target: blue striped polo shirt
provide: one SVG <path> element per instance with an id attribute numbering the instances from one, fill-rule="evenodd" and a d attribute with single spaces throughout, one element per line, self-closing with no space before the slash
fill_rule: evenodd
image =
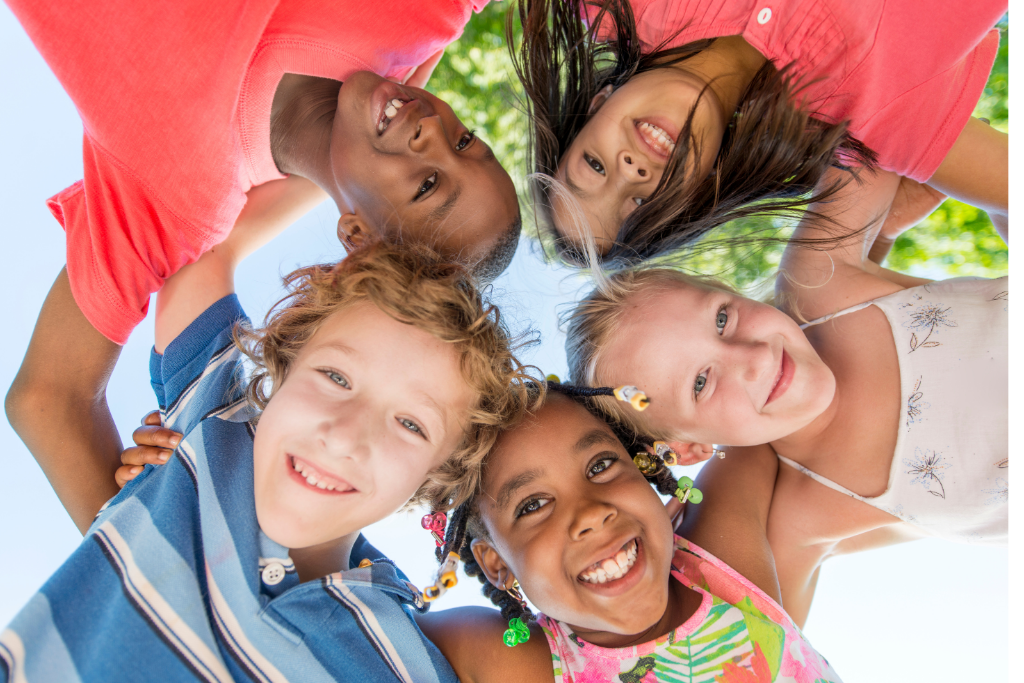
<path id="1" fill-rule="evenodd" d="M 160 355 L 151 355 L 151 379 L 167 426 L 184 434 L 173 458 L 163 467 L 148 466 L 102 509 L 79 547 L 0 634 L 0 681 L 180 681 L 377 681 L 456 682 L 456 676 L 443 656 L 424 636 L 411 617 L 414 609 L 424 607 L 417 591 L 389 561 L 381 560 L 300 584 L 287 549 L 270 540 L 258 527 L 254 503 L 252 410 L 242 396 L 244 374 L 240 354 L 232 342 L 231 327 L 245 316 L 235 296 L 230 294 L 210 307 Z M 352 563 L 376 551 L 360 536 Z"/>

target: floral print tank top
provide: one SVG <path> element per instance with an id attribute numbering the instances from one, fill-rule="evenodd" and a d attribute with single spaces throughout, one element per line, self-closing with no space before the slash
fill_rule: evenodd
<path id="1" fill-rule="evenodd" d="M 1008 527 L 1008 277 L 995 279 L 959 278 L 929 283 L 857 305 L 801 326 L 812 326 L 872 305 L 883 311 L 890 323 L 899 361 L 902 404 L 897 442 L 891 463 L 888 490 L 876 497 L 862 497 L 779 453 L 779 460 L 832 489 L 892 514 L 932 536 L 972 544 L 1006 544 Z"/>
<path id="2" fill-rule="evenodd" d="M 839 683 L 840 679 L 823 657 L 818 654 L 779 604 L 722 561 L 683 538 L 676 535 L 672 577 L 704 596 L 700 608 L 673 632 L 641 645 L 622 648 L 604 648 L 586 642 L 576 636 L 567 625 L 542 615 L 538 619 L 551 649 L 556 683 L 778 683 Z"/>

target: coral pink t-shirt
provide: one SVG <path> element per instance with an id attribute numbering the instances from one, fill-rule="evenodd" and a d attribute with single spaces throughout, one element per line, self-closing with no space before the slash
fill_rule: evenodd
<path id="1" fill-rule="evenodd" d="M 8 4 L 73 101 L 83 121 L 84 179 L 50 198 L 48 207 L 66 230 L 68 275 L 75 300 L 94 328 L 121 345 L 146 314 L 150 294 L 160 288 L 165 279 L 228 236 L 252 186 L 282 177 L 272 160 L 269 137 L 270 111 L 275 90 L 284 72 L 342 80 L 363 69 L 398 79 L 459 37 L 472 11 L 479 11 L 489 0 L 391 0 L 386 3 L 346 0 L 176 0 L 172 2 L 133 0 L 7 0 Z"/>
<path id="2" fill-rule="evenodd" d="M 850 132 L 878 154 L 881 167 L 921 182 L 928 181 L 945 157 L 968 120 L 983 91 L 998 49 L 999 35 L 992 27 L 1007 10 L 1006 0 L 656 0 L 631 0 L 645 52 L 651 51 L 680 31 L 665 47 L 673 47 L 708 38 L 739 35 L 779 67 L 792 63 L 809 87 L 803 93 L 806 106 L 819 117 L 834 121 L 850 120 Z M 592 20 L 598 10 L 589 8 Z"/>

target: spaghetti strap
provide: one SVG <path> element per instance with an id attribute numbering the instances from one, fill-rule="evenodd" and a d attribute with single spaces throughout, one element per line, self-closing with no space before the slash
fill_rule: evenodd
<path id="1" fill-rule="evenodd" d="M 861 310 L 874 304 L 876 300 L 872 300 L 855 305 L 835 313 L 820 317 L 812 321 L 799 325 L 802 330 L 841 316 Z"/>
<path id="2" fill-rule="evenodd" d="M 802 465 L 780 454 L 776 454 L 779 460 L 816 481 L 842 494 L 847 495 L 857 500 L 868 503 L 867 499 L 814 472 Z"/>

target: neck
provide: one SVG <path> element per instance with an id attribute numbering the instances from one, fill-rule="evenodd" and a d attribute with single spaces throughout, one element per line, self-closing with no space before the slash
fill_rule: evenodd
<path id="1" fill-rule="evenodd" d="M 639 633 L 633 634 L 621 634 L 612 632 L 593 630 L 575 626 L 571 626 L 572 631 L 582 639 L 598 647 L 617 648 L 629 647 L 652 641 L 674 631 L 695 613 L 699 608 L 703 598 L 699 593 L 685 586 L 670 576 L 668 603 L 662 616 L 656 623 Z"/>
<path id="2" fill-rule="evenodd" d="M 271 112 L 271 152 L 276 165 L 281 172 L 305 177 L 323 188 L 332 187 L 330 149 L 334 121 L 341 82 L 336 80 L 285 73 L 276 89 Z"/>
<path id="3" fill-rule="evenodd" d="M 741 35 L 716 38 L 712 44 L 696 55 L 673 66 L 703 79 L 722 105 L 723 121 L 727 124 L 740 104 L 742 96 L 757 72 L 766 62 L 765 57 L 746 41 Z"/>
<path id="4" fill-rule="evenodd" d="M 351 534 L 316 545 L 299 549 L 290 549 L 289 554 L 296 567 L 299 576 L 300 582 L 304 582 L 321 578 L 330 574 L 348 569 L 351 550 L 360 532 L 356 531 Z"/>

